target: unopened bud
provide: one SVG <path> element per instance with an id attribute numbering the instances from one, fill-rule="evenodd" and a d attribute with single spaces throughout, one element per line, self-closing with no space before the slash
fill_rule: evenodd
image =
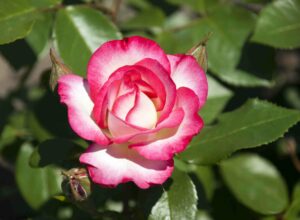
<path id="1" fill-rule="evenodd" d="M 62 189 L 68 199 L 69 200 L 73 202 L 82 202 L 87 200 L 91 193 L 91 185 L 86 169 L 82 168 L 74 168 L 67 171 L 63 171 L 62 173 L 64 177 L 62 184 Z"/>
<path id="2" fill-rule="evenodd" d="M 52 64 L 52 68 L 50 78 L 49 84 L 52 91 L 54 91 L 57 84 L 57 82 L 60 76 L 70 73 L 72 73 L 72 71 L 62 62 L 61 62 L 55 54 L 53 49 L 50 49 L 50 56 Z"/>
<path id="3" fill-rule="evenodd" d="M 203 68 L 205 72 L 207 72 L 208 64 L 208 60 L 206 46 L 207 42 L 211 36 L 212 34 L 212 32 L 209 32 L 202 41 L 201 41 L 195 46 L 188 51 L 187 54 L 190 55 L 194 56 L 200 66 Z"/>

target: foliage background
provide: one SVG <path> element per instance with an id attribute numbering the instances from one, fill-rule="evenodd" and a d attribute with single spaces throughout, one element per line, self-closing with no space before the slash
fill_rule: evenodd
<path id="1" fill-rule="evenodd" d="M 169 53 L 184 53 L 206 36 L 209 32 L 213 33 L 207 45 L 208 59 L 209 99 L 201 113 L 207 126 L 193 141 L 189 149 L 176 158 L 176 171 L 166 184 L 146 190 L 139 190 L 132 183 L 122 185 L 115 189 L 105 189 L 93 185 L 92 200 L 102 215 L 94 218 L 105 219 L 217 219 L 280 219 L 293 220 L 300 219 L 300 188 L 299 181 L 300 163 L 298 159 L 300 136 L 299 114 L 300 104 L 300 58 L 299 54 L 300 40 L 300 0 L 294 0 L 128 0 L 121 1 L 81 0 L 0 0 L 0 136 L 0 219 L 89 219 L 93 216 L 64 200 L 60 187 L 62 177 L 59 170 L 78 166 L 77 156 L 87 147 L 87 143 L 77 137 L 69 128 L 65 107 L 60 105 L 57 94 L 50 91 L 48 84 L 51 66 L 49 56 L 49 48 L 54 47 L 65 63 L 77 74 L 85 76 L 86 64 L 92 52 L 105 41 L 133 35 L 141 35 L 155 40 Z"/>

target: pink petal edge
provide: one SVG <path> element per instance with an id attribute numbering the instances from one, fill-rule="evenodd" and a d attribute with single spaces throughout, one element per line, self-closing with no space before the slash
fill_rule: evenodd
<path id="1" fill-rule="evenodd" d="M 204 124 L 202 119 L 198 114 L 198 98 L 194 92 L 187 88 L 183 87 L 178 89 L 177 96 L 177 101 L 176 106 L 182 108 L 185 114 L 183 119 L 176 133 L 172 136 L 168 138 L 158 140 L 150 143 L 142 144 L 132 144 L 130 147 L 146 158 L 152 160 L 167 160 L 172 158 L 175 153 L 179 153 L 183 151 L 187 147 L 193 136 L 199 133 L 202 128 Z"/>
<path id="2" fill-rule="evenodd" d="M 143 189 L 149 188 L 151 185 L 162 184 L 171 176 L 174 166 L 173 160 L 162 161 L 146 159 L 133 150 L 128 149 L 126 145 L 111 145 L 107 148 L 102 147 L 94 143 L 90 145 L 88 149 L 80 157 L 80 162 L 86 164 L 91 178 L 96 183 L 108 187 L 114 187 L 121 183 L 125 183 L 131 181 L 135 183 L 139 187 Z"/>
<path id="3" fill-rule="evenodd" d="M 84 139 L 92 141 L 102 145 L 106 145 L 110 143 L 110 140 L 103 134 L 101 130 L 91 117 L 91 113 L 94 105 L 89 96 L 89 89 L 87 81 L 81 77 L 73 74 L 68 74 L 60 77 L 58 81 L 58 94 L 60 95 L 60 99 L 62 103 L 66 104 L 68 111 L 68 119 L 71 127 L 78 135 Z"/>
<path id="4" fill-rule="evenodd" d="M 203 106 L 206 101 L 208 93 L 208 85 L 206 76 L 204 71 L 199 65 L 193 56 L 187 55 L 167 55 L 171 65 L 171 77 L 175 84 L 177 89 L 183 87 L 189 88 L 195 92 L 199 99 L 199 110 Z"/>
<path id="5" fill-rule="evenodd" d="M 101 45 L 93 54 L 89 61 L 87 71 L 87 77 L 91 90 L 91 96 L 92 100 L 95 100 L 98 93 L 103 85 L 107 80 L 111 74 L 119 68 L 128 65 L 132 65 L 141 60 L 145 58 L 151 58 L 158 61 L 165 69 L 168 73 L 170 70 L 170 64 L 168 58 L 164 52 L 157 43 L 149 39 L 138 36 L 131 36 L 133 37 L 125 38 L 122 40 L 115 40 L 109 41 Z"/>

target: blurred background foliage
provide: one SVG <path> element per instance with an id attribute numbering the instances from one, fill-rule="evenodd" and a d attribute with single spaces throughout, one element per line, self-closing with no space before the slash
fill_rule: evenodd
<path id="1" fill-rule="evenodd" d="M 112 0 L 0 0 L 0 177 L 0 219 L 171 219 L 227 220 L 231 219 L 290 220 L 300 219 L 300 185 L 299 181 L 300 163 L 298 157 L 300 153 L 300 125 L 296 124 L 300 119 L 300 86 L 300 0 L 292 0 Z M 200 113 L 206 123 L 206 128 L 193 141 L 189 149 L 175 159 L 176 171 L 166 184 L 146 190 L 139 190 L 131 183 L 119 186 L 115 189 L 106 189 L 92 185 L 92 200 L 96 209 L 103 212 L 100 216 L 87 209 L 83 210 L 67 201 L 61 191 L 61 170 L 79 166 L 77 157 L 89 145 L 76 136 L 69 127 L 65 107 L 60 104 L 57 94 L 50 91 L 48 83 L 51 67 L 49 56 L 50 47 L 55 48 L 64 62 L 77 74 L 85 76 L 87 61 L 95 49 L 105 41 L 139 34 L 157 41 L 167 53 L 185 53 L 211 32 L 211 36 L 207 44 L 209 93 L 207 103 Z M 234 156 L 222 161 L 233 152 Z"/>

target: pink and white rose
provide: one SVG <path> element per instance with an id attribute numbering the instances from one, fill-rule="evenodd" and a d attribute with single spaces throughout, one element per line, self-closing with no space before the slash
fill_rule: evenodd
<path id="1" fill-rule="evenodd" d="M 58 91 L 62 103 L 67 105 L 69 122 L 73 130 L 81 137 L 92 142 L 88 149 L 80 157 L 80 162 L 86 164 L 91 178 L 96 183 L 106 186 L 113 187 L 121 183 L 132 181 L 141 188 L 147 188 L 154 184 L 162 184 L 170 177 L 174 166 L 173 158 L 175 154 L 182 152 L 187 146 L 191 140 L 203 127 L 203 122 L 198 113 L 199 109 L 203 106 L 206 100 L 208 87 L 205 73 L 192 55 L 167 55 L 155 41 L 136 36 L 119 40 L 112 40 L 101 45 L 92 56 L 88 64 L 87 73 L 87 80 L 77 75 L 69 74 L 61 76 L 58 82 Z"/>

